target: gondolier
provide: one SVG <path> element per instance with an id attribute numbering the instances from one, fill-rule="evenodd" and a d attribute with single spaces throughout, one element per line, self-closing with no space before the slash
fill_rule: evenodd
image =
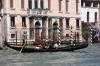
<path id="1" fill-rule="evenodd" d="M 23 32 L 22 39 L 22 43 L 23 41 L 22 45 L 24 45 L 26 43 L 27 45 L 27 40 L 26 42 L 27 38 L 27 33 L 25 32 Z"/>

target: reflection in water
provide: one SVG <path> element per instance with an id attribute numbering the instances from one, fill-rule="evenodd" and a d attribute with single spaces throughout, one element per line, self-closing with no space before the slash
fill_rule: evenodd
<path id="1" fill-rule="evenodd" d="M 87 47 L 89 48 L 78 50 L 79 51 L 67 52 L 53 52 L 51 53 L 47 52 L 35 53 L 37 52 L 33 53 L 26 53 L 18 54 L 20 53 L 16 51 L 9 48 L 8 50 L 0 50 L 0 66 L 100 66 L 100 51 L 99 47 L 100 49 L 100 44 L 94 44 L 94 45 Z"/>

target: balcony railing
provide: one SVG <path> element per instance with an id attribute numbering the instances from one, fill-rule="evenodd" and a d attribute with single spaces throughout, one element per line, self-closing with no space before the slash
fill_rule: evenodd
<path id="1" fill-rule="evenodd" d="M 28 11 L 28 15 L 33 16 L 31 15 L 36 16 L 47 16 L 48 10 L 49 9 L 29 9 Z"/>

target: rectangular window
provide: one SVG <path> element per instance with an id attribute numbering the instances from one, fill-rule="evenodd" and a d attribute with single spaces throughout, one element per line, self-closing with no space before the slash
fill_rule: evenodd
<path id="1" fill-rule="evenodd" d="M 100 3 L 96 2 L 93 2 L 93 7 L 98 7 L 98 4 Z"/>
<path id="2" fill-rule="evenodd" d="M 63 28 L 63 19 L 59 19 L 60 24 L 60 28 Z"/>
<path id="3" fill-rule="evenodd" d="M 44 7 L 44 0 L 42 0 L 40 1 L 41 5 L 42 10 Z"/>
<path id="4" fill-rule="evenodd" d="M 34 20 L 31 18 L 29 18 L 30 26 L 30 28 L 34 28 Z"/>
<path id="5" fill-rule="evenodd" d="M 79 19 L 76 19 L 76 28 L 79 28 Z"/>
<path id="6" fill-rule="evenodd" d="M 11 27 L 15 27 L 15 17 L 12 17 L 11 15 Z"/>
<path id="7" fill-rule="evenodd" d="M 69 19 L 66 19 L 66 28 L 69 28 Z"/>
<path id="8" fill-rule="evenodd" d="M 36 10 L 38 7 L 38 0 L 34 0 L 35 2 L 34 1 L 35 7 Z"/>
<path id="9" fill-rule="evenodd" d="M 0 8 L 1 10 L 3 3 L 2 5 L 2 0 L 0 0 Z"/>
<path id="10" fill-rule="evenodd" d="M 66 41 L 69 41 L 70 37 L 70 35 L 68 34 L 66 34 L 66 39 L 67 37 Z"/>
<path id="11" fill-rule="evenodd" d="M 26 17 L 22 17 L 22 27 L 26 27 Z"/>
<path id="12" fill-rule="evenodd" d="M 68 0 L 66 0 L 66 11 L 68 14 Z"/>
<path id="13" fill-rule="evenodd" d="M 10 0 L 10 8 L 13 8 L 13 0 Z"/>
<path id="14" fill-rule="evenodd" d="M 63 0 L 59 0 L 59 13 L 61 10 L 61 1 Z"/>
<path id="15" fill-rule="evenodd" d="M 15 38 L 15 34 L 11 34 L 11 38 Z"/>
<path id="16" fill-rule="evenodd" d="M 66 34 L 66 37 L 69 38 L 69 34 Z"/>
<path id="17" fill-rule="evenodd" d="M 32 9 L 32 0 L 28 0 L 28 8 L 31 9 Z"/>
<path id="18" fill-rule="evenodd" d="M 79 0 L 76 0 L 76 14 L 78 14 L 78 4 Z"/>
<path id="19" fill-rule="evenodd" d="M 24 0 L 21 0 L 21 8 L 24 9 Z"/>
<path id="20" fill-rule="evenodd" d="M 87 7 L 91 7 L 91 1 L 87 1 L 86 3 L 85 1 L 85 6 Z"/>
<path id="21" fill-rule="evenodd" d="M 51 10 L 51 0 L 48 0 L 48 10 Z"/>
<path id="22" fill-rule="evenodd" d="M 77 39 L 77 42 L 79 42 L 79 33 L 77 31 L 76 35 Z"/>
<path id="23" fill-rule="evenodd" d="M 33 39 L 34 39 L 34 29 L 32 30 L 31 28 L 30 33 L 30 38 Z"/>
<path id="24" fill-rule="evenodd" d="M 84 3 L 86 2 L 82 1 L 81 2 L 81 6 L 84 6 Z"/>

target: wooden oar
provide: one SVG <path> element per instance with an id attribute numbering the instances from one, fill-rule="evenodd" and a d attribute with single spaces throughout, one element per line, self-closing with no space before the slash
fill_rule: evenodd
<path id="1" fill-rule="evenodd" d="M 21 53 L 26 44 L 26 42 L 22 47 L 19 53 Z"/>

